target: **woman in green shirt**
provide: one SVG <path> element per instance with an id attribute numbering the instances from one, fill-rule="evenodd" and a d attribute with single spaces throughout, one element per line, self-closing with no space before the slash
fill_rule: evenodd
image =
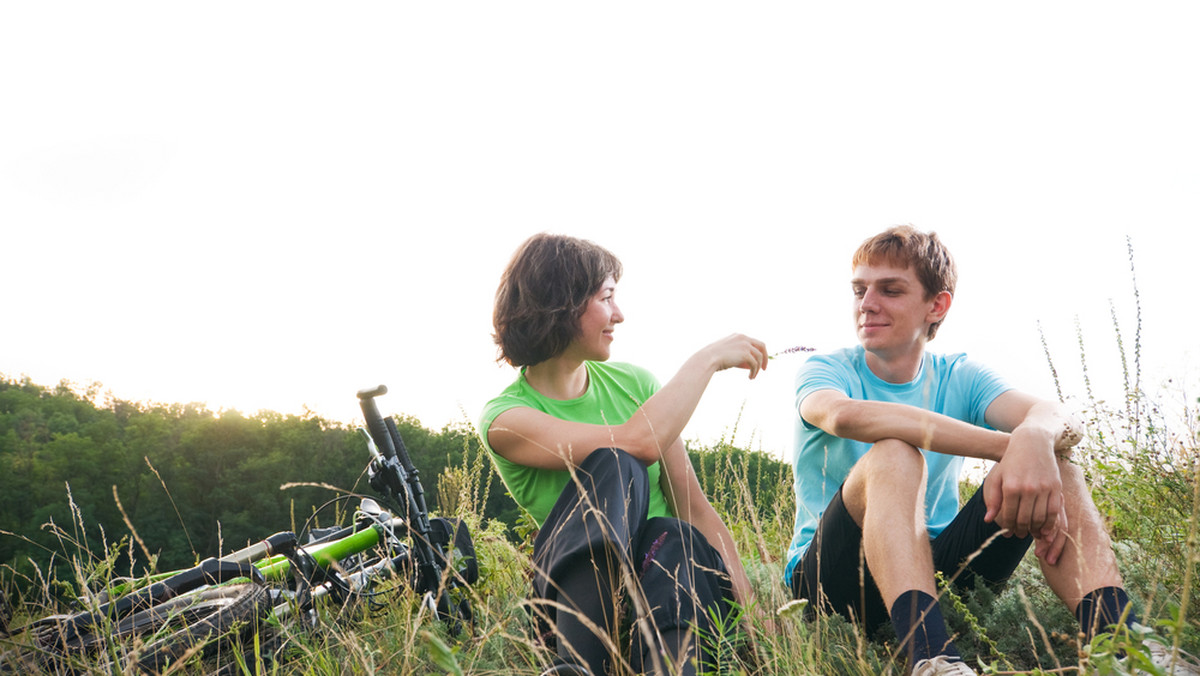
<path id="1" fill-rule="evenodd" d="M 608 363 L 615 326 L 625 320 L 614 299 L 621 263 L 608 251 L 583 239 L 541 234 L 520 246 L 504 273 L 496 295 L 494 325 L 501 359 L 522 370 L 515 382 L 486 406 L 480 422 L 481 437 L 512 495 L 541 527 L 534 546 L 534 614 L 563 663 L 546 673 L 589 673 L 606 673 L 620 656 L 616 599 L 624 596 L 636 611 L 630 663 L 635 670 L 655 669 L 664 655 L 687 674 L 702 655 L 695 629 L 711 632 L 710 609 L 727 615 L 729 597 L 748 607 L 754 598 L 730 533 L 701 490 L 680 436 L 714 372 L 743 367 L 752 379 L 768 364 L 765 344 L 737 334 L 707 346 L 689 358 L 674 377 L 661 388 L 651 374 L 630 364 Z"/>

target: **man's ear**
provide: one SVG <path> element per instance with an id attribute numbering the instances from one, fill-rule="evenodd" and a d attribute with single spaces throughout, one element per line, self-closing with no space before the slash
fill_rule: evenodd
<path id="1" fill-rule="evenodd" d="M 953 297 L 951 293 L 947 291 L 941 291 L 933 297 L 931 308 L 927 316 L 926 321 L 930 323 L 935 323 L 943 321 L 952 303 Z"/>

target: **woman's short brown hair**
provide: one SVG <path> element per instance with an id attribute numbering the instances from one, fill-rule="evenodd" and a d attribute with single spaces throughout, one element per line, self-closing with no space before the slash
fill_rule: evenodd
<path id="1" fill-rule="evenodd" d="M 589 301 L 609 276 L 618 281 L 623 270 L 620 261 L 609 251 L 589 241 L 566 236 L 542 233 L 529 238 L 518 248 L 503 274 L 495 298 L 493 321 L 495 332 L 493 337 L 498 347 L 499 358 L 514 366 L 530 366 L 560 355 L 578 335 L 579 321 Z"/>
<path id="2" fill-rule="evenodd" d="M 947 249 L 934 232 L 925 233 L 909 225 L 900 225 L 891 228 L 866 240 L 859 246 L 852 259 L 852 269 L 864 264 L 871 265 L 883 263 L 900 268 L 912 268 L 924 288 L 926 300 L 930 300 L 939 293 L 945 291 L 953 295 L 957 280 L 956 264 Z M 933 339 L 941 322 L 936 322 L 929 327 L 926 338 Z"/>

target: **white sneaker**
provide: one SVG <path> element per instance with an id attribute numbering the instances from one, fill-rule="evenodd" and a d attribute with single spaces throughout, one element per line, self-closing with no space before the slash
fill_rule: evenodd
<path id="1" fill-rule="evenodd" d="M 933 658 L 918 661 L 914 666 L 911 672 L 911 676 L 978 676 L 977 672 L 972 669 L 963 661 L 941 655 Z"/>
<path id="2" fill-rule="evenodd" d="M 1146 642 L 1151 663 L 1160 668 L 1169 676 L 1200 676 L 1200 667 L 1189 660 L 1190 656 L 1182 652 L 1173 654 L 1172 648 L 1154 641 Z"/>

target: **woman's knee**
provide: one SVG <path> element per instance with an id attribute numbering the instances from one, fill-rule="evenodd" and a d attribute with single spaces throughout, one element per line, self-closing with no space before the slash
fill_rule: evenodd
<path id="1" fill-rule="evenodd" d="M 591 471 L 604 468 L 615 468 L 625 473 L 636 473 L 639 468 L 645 473 L 645 467 L 629 453 L 620 448 L 615 447 L 595 448 L 580 464 L 580 469 Z"/>
<path id="2" fill-rule="evenodd" d="M 644 521 L 648 507 L 648 476 L 645 468 L 626 452 L 611 447 L 592 452 L 576 470 L 544 522 L 535 542 L 535 562 L 548 567 L 554 562 L 573 560 L 581 556 L 593 557 L 609 551 L 628 551 L 639 524 Z"/>

